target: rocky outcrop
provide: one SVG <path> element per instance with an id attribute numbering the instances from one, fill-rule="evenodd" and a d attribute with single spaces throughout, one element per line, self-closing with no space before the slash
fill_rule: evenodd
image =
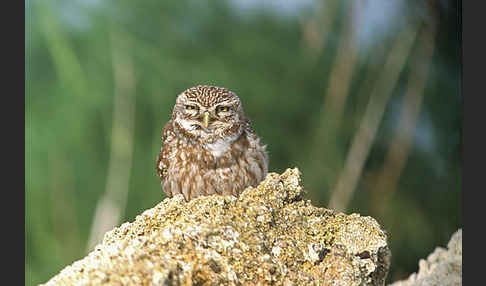
<path id="1" fill-rule="evenodd" d="M 408 279 L 395 282 L 389 286 L 393 286 L 457 286 L 462 285 L 462 229 L 458 229 L 452 236 L 446 249 L 438 247 L 428 256 L 426 260 L 422 259 L 419 262 L 419 271 L 410 275 Z"/>
<path id="2" fill-rule="evenodd" d="M 68 266 L 43 285 L 245 285 L 383 285 L 389 268 L 390 251 L 387 245 L 387 236 L 374 219 L 356 214 L 347 215 L 330 210 L 313 206 L 310 201 L 303 199 L 303 187 L 298 169 L 288 169 L 282 174 L 270 173 L 260 186 L 247 188 L 239 197 L 216 195 L 196 198 L 187 203 L 181 195 L 163 201 L 153 208 L 141 213 L 132 223 L 125 223 L 106 234 L 102 243 L 84 258 Z"/>

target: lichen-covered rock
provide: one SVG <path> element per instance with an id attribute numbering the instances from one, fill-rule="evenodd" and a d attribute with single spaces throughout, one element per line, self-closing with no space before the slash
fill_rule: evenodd
<path id="1" fill-rule="evenodd" d="M 448 244 L 448 249 L 438 247 L 428 256 L 426 260 L 422 259 L 419 262 L 419 271 L 410 275 L 408 279 L 396 282 L 389 285 L 391 286 L 457 286 L 462 285 L 462 229 L 458 229 L 452 236 Z"/>
<path id="2" fill-rule="evenodd" d="M 303 189 L 298 169 L 287 169 L 283 174 L 269 173 L 266 179 L 256 188 L 249 187 L 238 197 L 216 195 L 196 198 L 187 203 L 181 195 L 168 199 L 141 214 L 131 223 L 125 223 L 106 234 L 102 243 L 84 258 L 67 267 L 44 285 L 246 285 L 383 285 L 388 271 L 390 252 L 388 248 L 385 233 L 374 219 L 356 214 L 347 215 L 311 205 L 310 201 L 303 200 Z"/>

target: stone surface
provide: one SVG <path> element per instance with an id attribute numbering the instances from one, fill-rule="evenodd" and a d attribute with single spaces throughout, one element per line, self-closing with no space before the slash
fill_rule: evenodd
<path id="1" fill-rule="evenodd" d="M 181 195 L 163 201 L 153 208 L 142 213 L 131 223 L 125 223 L 106 234 L 102 243 L 84 258 L 65 268 L 44 285 L 267 285 L 383 285 L 388 271 L 390 254 L 386 234 L 374 219 L 356 214 L 347 215 L 330 210 L 313 206 L 310 201 L 302 199 L 304 192 L 298 169 L 287 169 L 283 174 L 269 173 L 266 179 L 256 188 L 248 188 L 238 197 L 217 195 L 202 197 L 186 202 Z"/>
<path id="2" fill-rule="evenodd" d="M 428 285 L 433 286 L 437 285 L 448 286 L 455 286 L 462 285 L 462 229 L 458 229 L 452 236 L 446 249 L 438 247 L 428 256 L 426 260 L 422 259 L 419 262 L 419 271 L 410 275 L 408 279 L 400 281 L 390 284 L 390 286 L 423 286 Z"/>

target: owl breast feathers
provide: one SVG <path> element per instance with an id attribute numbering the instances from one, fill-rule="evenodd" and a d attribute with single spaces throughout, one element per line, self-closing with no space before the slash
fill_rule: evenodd
<path id="1" fill-rule="evenodd" d="M 237 95 L 228 89 L 214 86 L 199 85 L 184 91 L 178 95 L 171 118 L 164 127 L 162 131 L 162 147 L 157 159 L 156 166 L 157 172 L 160 178 L 163 191 L 170 197 L 181 193 L 187 201 L 199 196 L 215 194 L 238 196 L 247 186 L 255 186 L 264 179 L 268 171 L 268 156 L 266 152 L 266 146 L 262 144 L 259 137 L 255 134 L 250 121 L 245 115 L 240 100 Z"/>

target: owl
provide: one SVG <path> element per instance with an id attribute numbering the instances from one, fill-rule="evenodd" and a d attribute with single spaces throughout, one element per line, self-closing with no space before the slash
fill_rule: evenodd
<path id="1" fill-rule="evenodd" d="M 268 158 L 266 147 L 255 133 L 252 127 L 251 122 L 244 113 L 241 101 L 235 93 L 225 88 L 207 85 L 199 85 L 188 89 L 178 95 L 171 118 L 162 129 L 162 146 L 156 161 L 156 169 L 164 192 L 170 197 L 181 193 L 187 201 L 200 196 L 216 194 L 238 196 L 247 186 L 255 186 L 266 177 L 268 170 Z"/>

